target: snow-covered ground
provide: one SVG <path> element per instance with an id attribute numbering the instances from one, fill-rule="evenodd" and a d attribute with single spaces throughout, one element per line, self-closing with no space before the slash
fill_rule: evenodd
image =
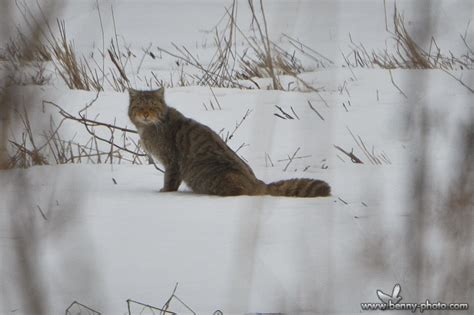
<path id="1" fill-rule="evenodd" d="M 231 132 L 249 109 L 250 113 L 228 143 L 247 161 L 259 178 L 267 182 L 294 177 L 320 178 L 331 184 L 333 197 L 312 199 L 240 196 L 226 198 L 193 194 L 183 185 L 179 192 L 159 193 L 164 176 L 151 165 L 111 164 L 64 164 L 0 171 L 0 314 L 27 314 L 26 305 L 31 296 L 22 295 L 22 279 L 42 293 L 47 314 L 61 314 L 75 300 L 106 314 L 128 314 L 126 299 L 162 307 L 178 281 L 177 296 L 199 314 L 210 314 L 219 309 L 225 314 L 264 312 L 295 314 L 360 314 L 362 302 L 377 302 L 376 289 L 390 292 L 396 282 L 402 285 L 402 296 L 407 302 L 442 301 L 445 296 L 436 275 L 420 286 L 412 265 L 409 230 L 416 217 L 413 175 L 418 165 L 419 129 L 425 110 L 439 131 L 425 141 L 431 160 L 432 177 L 428 189 L 427 198 L 439 196 L 454 179 L 450 170 L 458 161 L 458 126 L 473 124 L 473 94 L 442 70 L 392 70 L 393 82 L 387 69 L 347 69 L 340 52 L 349 50 L 350 38 L 371 48 L 383 48 L 389 36 L 386 32 L 383 1 L 278 1 L 264 2 L 271 36 L 276 42 L 284 32 L 335 61 L 329 68 L 310 70 L 300 76 L 314 87 L 323 87 L 319 93 L 304 91 L 247 90 L 193 86 L 167 88 L 166 95 L 168 105 L 224 134 Z M 205 61 L 214 51 L 211 29 L 219 21 L 230 1 L 150 1 L 115 0 L 100 2 L 106 40 L 115 36 L 111 12 L 113 6 L 118 35 L 137 53 L 151 44 L 172 50 L 171 42 L 187 46 Z M 460 37 L 473 13 L 472 1 L 433 1 L 397 1 L 398 10 L 403 11 L 410 30 L 422 37 L 427 27 L 444 51 L 463 51 Z M 31 102 L 29 113 L 35 135 L 49 128 L 50 116 L 59 121 L 57 108 L 41 104 L 43 100 L 54 102 L 73 114 L 95 98 L 96 92 L 69 90 L 53 72 L 49 85 L 13 87 L 12 93 Z M 78 52 L 86 55 L 102 45 L 96 0 L 67 1 L 55 13 L 66 21 L 66 29 Z M 128 94 L 109 89 L 100 93 L 96 102 L 88 110 L 88 116 L 133 129 L 127 116 Z M 435 270 L 447 269 L 453 262 L 438 259 L 447 245 L 431 234 L 424 245 Z M 141 72 L 157 71 L 165 77 L 180 70 L 171 56 L 156 60 L 146 57 Z M 67 120 L 61 128 L 62 138 L 81 142 L 89 136 L 81 125 Z M 385 157 L 380 165 L 374 165 L 355 142 L 359 137 L 374 155 Z M 473 70 L 457 70 L 452 73 L 470 87 L 474 86 Z M 251 22 L 245 1 L 239 1 L 239 23 L 246 26 Z M 39 271 L 33 279 L 18 267 L 31 260 Z M 354 164 L 335 145 L 355 154 L 365 164 Z M 18 255 L 18 248 L 27 240 L 34 242 L 25 256 Z M 215 111 L 205 107 L 214 97 L 213 92 L 223 109 Z M 174 300 L 169 310 L 185 314 L 189 311 Z M 472 242 L 465 250 L 461 259 L 473 260 Z M 154 314 L 149 310 L 134 306 L 132 314 Z M 296 119 L 281 119 L 277 105 Z M 471 299 L 444 302 L 472 302 L 472 287 L 465 295 Z M 137 77 L 132 84 L 139 89 L 147 87 Z M 12 127 L 12 135 L 21 139 L 22 129 Z M 466 30 L 469 43 L 473 44 L 472 26 Z M 387 1 L 389 19 L 394 2 Z M 296 157 L 287 167 L 288 160 L 299 147 Z"/>

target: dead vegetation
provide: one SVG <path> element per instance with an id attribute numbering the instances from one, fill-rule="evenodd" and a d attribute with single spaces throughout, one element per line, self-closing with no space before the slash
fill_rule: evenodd
<path id="1" fill-rule="evenodd" d="M 67 36 L 66 25 L 63 20 L 57 18 L 55 28 L 51 25 L 38 2 L 36 4 L 37 8 L 41 13 L 41 17 L 34 15 L 29 6 L 20 1 L 15 3 L 17 8 L 21 15 L 27 32 L 39 32 L 41 40 L 34 45 L 24 46 L 27 40 L 23 32 L 18 28 L 18 35 L 11 39 L 1 54 L 3 60 L 8 61 L 8 65 L 17 71 L 20 63 L 34 63 L 43 65 L 35 72 L 35 77 L 43 78 L 42 72 L 45 64 L 51 64 L 57 75 L 66 85 L 70 89 L 77 89 L 91 91 L 102 91 L 106 88 L 122 92 L 131 86 L 127 74 L 126 67 L 133 55 L 129 49 L 123 54 L 120 50 L 120 46 L 117 34 L 110 41 L 109 47 L 105 48 L 105 39 L 101 38 L 103 42 L 102 48 L 99 52 L 100 60 L 96 59 L 94 52 L 87 57 L 78 55 L 73 43 Z M 101 13 L 97 3 L 97 11 L 100 22 L 102 34 L 104 33 L 102 23 Z M 36 79 L 31 83 L 42 85 L 48 81 Z"/>
<path id="2" fill-rule="evenodd" d="M 197 85 L 215 87 L 222 87 L 312 91 L 317 90 L 299 77 L 299 73 L 320 68 L 325 68 L 334 62 L 297 39 L 282 33 L 280 41 L 293 49 L 286 49 L 270 38 L 263 2 L 259 1 L 257 6 L 254 1 L 248 0 L 248 11 L 252 18 L 249 32 L 241 28 L 237 21 L 238 6 L 236 0 L 227 8 L 223 19 L 213 28 L 215 51 L 210 61 L 204 63 L 185 46 L 172 43 L 174 52 L 158 46 L 158 53 L 154 53 L 151 44 L 138 57 L 118 35 L 113 8 L 111 6 L 111 15 L 113 20 L 114 34 L 106 48 L 101 12 L 97 2 L 97 12 L 101 27 L 102 39 L 102 48 L 85 56 L 81 56 L 77 53 L 73 43 L 67 36 L 66 25 L 63 20 L 58 19 L 54 28 L 45 17 L 40 4 L 36 3 L 38 10 L 44 15 L 40 19 L 33 14 L 28 6 L 21 2 L 16 3 L 17 8 L 21 14 L 28 31 L 38 30 L 43 40 L 34 46 L 23 49 L 24 35 L 20 29 L 16 38 L 11 40 L 0 56 L 16 67 L 19 60 L 51 63 L 57 75 L 70 89 L 94 91 L 112 90 L 122 92 L 131 86 L 131 82 L 144 82 L 149 88 Z M 141 76 L 140 72 L 145 58 L 162 59 L 163 54 L 174 58 L 178 67 L 178 76 L 171 74 L 168 80 L 159 77 L 152 71 Z M 281 76 L 290 76 L 297 82 L 297 88 L 281 83 Z M 313 62 L 313 67 L 304 66 L 298 56 L 303 56 Z M 46 81 L 34 80 L 32 84 L 46 84 Z M 270 80 L 269 84 L 256 81 L 263 78 Z M 137 59 L 139 63 L 136 68 L 132 61 Z M 245 43 L 244 48 L 236 43 Z M 194 70 L 187 70 L 190 66 Z"/>
<path id="3" fill-rule="evenodd" d="M 47 68 L 50 64 L 68 88 L 100 92 L 108 89 L 124 92 L 137 80 L 144 81 L 150 88 L 158 86 L 180 86 L 195 85 L 208 86 L 213 96 L 209 103 L 202 103 L 205 109 L 218 110 L 223 109 L 212 88 L 221 87 L 314 91 L 319 91 L 298 76 L 311 69 L 298 58 L 303 56 L 312 61 L 314 69 L 330 67 L 334 62 L 292 36 L 282 34 L 278 44 L 270 36 L 263 1 L 248 0 L 246 8 L 252 22 L 248 31 L 237 22 L 238 4 L 235 0 L 225 11 L 223 18 L 212 30 L 214 42 L 216 49 L 210 61 L 204 65 L 187 47 L 172 43 L 174 52 L 158 47 L 158 53 L 154 53 L 151 42 L 138 57 L 118 34 L 113 8 L 110 13 L 113 21 L 114 35 L 106 46 L 101 13 L 98 5 L 97 11 L 102 33 L 102 47 L 87 57 L 77 55 L 73 42 L 68 38 L 65 21 L 57 20 L 55 27 L 51 25 L 38 4 L 42 17 L 35 17 L 24 3 L 18 1 L 16 5 L 26 23 L 28 32 L 36 31 L 41 39 L 28 46 L 27 38 L 19 28 L 16 37 L 12 38 L 0 54 L 1 59 L 8 62 L 13 69 L 26 69 L 22 65 L 27 64 L 31 71 L 11 71 L 15 76 L 8 79 L 9 84 L 16 85 L 34 84 L 41 85 L 48 84 L 52 77 Z M 24 129 L 22 136 L 9 141 L 12 152 L 8 163 L 9 167 L 28 167 L 34 165 L 74 163 L 119 163 L 146 164 L 148 159 L 133 136 L 136 131 L 86 117 L 81 109 L 76 115 L 66 111 L 60 105 L 50 102 L 43 103 L 56 107 L 62 118 L 58 124 L 51 118 L 49 130 L 43 132 L 40 138 L 34 137 L 29 118 L 25 113 L 18 113 Z M 343 57 L 349 67 L 379 67 L 390 70 L 395 68 L 428 69 L 439 68 L 445 71 L 457 69 L 472 68 L 474 54 L 467 40 L 467 31 L 460 36 L 467 49 L 467 53 L 460 57 L 444 56 L 433 37 L 428 51 L 421 48 L 407 30 L 403 17 L 394 6 L 393 30 L 388 29 L 396 48 L 395 53 L 388 50 L 370 52 L 361 44 L 355 44 L 351 37 L 352 51 Z M 161 80 L 152 70 L 150 75 L 139 76 L 145 58 L 162 59 L 164 54 L 174 58 L 180 70 L 178 78 L 171 75 L 169 81 Z M 356 163 L 387 164 L 391 162 L 384 153 L 376 153 L 373 147 L 370 151 L 360 137 L 356 137 L 350 133 L 365 159 L 355 156 L 354 152 L 335 145 L 337 150 Z M 66 119 L 80 124 L 91 137 L 81 142 L 62 138 L 58 131 Z M 301 119 L 293 107 L 285 108 L 276 106 L 275 116 L 284 120 Z M 324 122 L 325 117 L 308 101 L 309 108 Z M 221 129 L 221 136 L 226 142 L 231 139 L 235 131 L 225 133 Z M 282 81 L 283 76 L 289 76 L 294 80 L 285 86 Z M 345 81 L 339 92 L 348 92 Z M 281 47 L 284 40 L 292 50 Z M 133 64 L 133 59 L 140 59 L 137 68 Z M 403 91 L 396 85 L 391 75 L 392 82 L 404 96 Z M 184 70 L 189 67 L 196 70 L 190 73 Z M 248 111 L 240 123 L 249 115 Z M 447 72 L 462 84 L 463 82 Z M 318 92 L 319 97 L 327 104 Z"/>
<path id="4" fill-rule="evenodd" d="M 75 301 L 71 303 L 71 304 L 65 311 L 65 315 L 75 315 L 80 314 L 97 315 L 101 315 L 101 313 L 93 309 L 92 308 L 81 303 L 76 301 Z"/>
<path id="5" fill-rule="evenodd" d="M 58 123 L 51 119 L 49 130 L 38 139 L 32 130 L 30 114 L 25 110 L 17 111 L 23 131 L 21 138 L 8 141 L 14 150 L 11 166 L 22 167 L 52 163 L 112 163 L 126 161 L 136 164 L 146 163 L 146 157 L 130 136 L 134 131 L 88 117 L 83 110 L 73 114 L 62 109 L 60 105 L 49 102 L 51 106 L 56 106 L 63 119 Z M 469 271 L 473 261 L 469 251 L 472 244 L 472 197 L 473 177 L 472 162 L 474 149 L 472 126 L 468 126 L 463 137 L 461 156 L 465 157 L 454 170 L 458 172 L 454 186 L 446 186 L 450 193 L 444 195 L 450 197 L 436 205 L 436 215 L 443 219 L 433 221 L 441 231 L 449 257 L 459 257 L 468 259 L 457 259 L 451 267 L 443 270 L 438 278 L 453 290 L 444 290 L 444 300 L 455 298 L 466 300 L 470 286 Z M 25 42 L 34 45 L 29 53 L 13 47 L 12 52 L 2 53 L 1 59 L 24 63 L 39 62 L 56 62 L 57 71 L 66 71 L 61 78 L 75 89 L 82 84 L 88 89 L 101 92 L 106 84 L 114 90 L 123 91 L 130 83 L 127 74 L 126 67 L 133 54 L 129 49 L 122 53 L 116 41 L 112 41 L 110 48 L 100 54 L 103 61 L 106 57 L 114 65 L 106 71 L 99 63 L 89 64 L 74 54 L 74 47 L 65 35 L 65 25 L 58 21 L 58 27 L 64 29 L 64 35 L 58 38 L 58 51 L 54 54 L 45 54 L 39 41 Z M 429 50 L 425 51 L 417 45 L 404 27 L 397 30 L 402 41 L 398 53 L 380 52 L 375 57 L 362 48 L 358 54 L 351 57 L 363 67 L 366 60 L 365 66 L 376 66 L 389 69 L 413 67 L 419 69 L 441 68 L 447 70 L 462 69 L 467 65 L 472 68 L 472 51 L 467 44 L 465 37 L 461 36 L 469 49 L 465 56 L 447 59 L 441 55 L 434 39 Z M 430 179 L 428 165 L 433 156 L 421 150 L 424 169 L 413 163 L 414 189 L 417 202 L 407 235 L 411 245 L 408 249 L 411 254 L 409 264 L 418 278 L 425 280 L 421 275 L 424 267 L 433 265 L 433 261 L 422 260 L 431 253 L 426 252 L 429 233 L 427 229 L 432 222 L 426 221 L 434 207 L 429 202 L 428 183 Z M 273 88 L 279 78 L 281 65 L 277 59 L 278 53 L 270 52 L 271 58 L 265 55 L 266 47 L 261 42 L 262 56 L 254 55 L 252 60 L 260 62 L 249 62 L 248 72 L 236 74 L 235 67 L 251 57 L 239 55 L 240 60 L 232 56 L 231 50 L 217 58 L 222 64 L 216 63 L 216 69 L 203 71 L 212 78 L 202 85 L 244 87 L 240 80 L 246 78 L 254 82 L 255 87 L 260 88 L 254 77 L 267 77 L 272 79 Z M 22 241 L 18 246 L 18 255 L 22 263 L 18 273 L 24 278 L 19 284 L 24 286 L 23 298 L 32 300 L 27 310 L 32 310 L 37 314 L 47 314 L 42 305 L 48 292 L 40 285 L 38 263 L 34 250 L 40 238 L 32 226 L 22 221 L 17 224 L 13 239 Z M 356 145 L 361 151 L 360 157 L 340 147 L 335 147 L 355 163 L 385 164 L 390 162 L 387 156 L 366 145 L 364 141 L 349 130 Z M 91 135 L 84 145 L 63 138 L 60 129 L 64 120 L 75 121 Z M 141 311 L 158 312 L 167 312 L 172 298 L 181 301 L 175 294 L 176 288 L 164 308 L 159 308 L 133 300 L 127 300 L 128 313 L 132 315 L 131 308 L 135 307 Z M 100 313 L 75 301 L 65 313 Z M 307 157 L 298 155 L 298 149 L 286 159 L 278 160 L 286 163 L 284 170 L 288 170 L 294 160 Z M 28 195 L 27 184 L 24 192 L 10 208 L 15 210 L 26 208 L 21 202 Z M 6 134 L 7 110 L 0 112 L 2 135 Z M 191 78 L 182 71 L 179 84 L 186 85 L 197 78 Z M 9 98 L 4 93 L 0 93 L 0 108 L 5 109 Z M 291 71 L 298 73 L 298 62 L 289 58 Z M 43 74 L 32 79 L 39 84 L 45 83 Z M 295 116 L 281 108 L 277 108 L 283 117 Z M 167 84 L 154 77 L 156 81 L 150 81 L 150 86 L 154 83 L 163 85 Z M 264 162 L 274 165 L 267 153 Z M 439 125 L 432 125 L 430 132 L 438 131 Z M 83 74 L 92 76 L 91 82 L 84 79 Z M 320 119 L 325 119 L 307 102 Z M 422 137 L 420 148 L 429 141 Z M 26 79 L 19 77 L 15 84 L 20 84 Z M 154 58 L 150 51 L 143 54 Z M 280 73 L 294 75 L 288 71 Z M 271 41 L 268 47 L 274 48 Z M 348 204 L 340 198 L 341 203 Z M 104 149 L 105 144 L 110 150 Z M 222 45 L 228 45 L 226 40 Z"/>
<path id="6" fill-rule="evenodd" d="M 48 49 L 43 43 L 39 42 L 32 44 L 34 45 L 28 44 L 28 40 L 26 36 L 22 31 L 18 29 L 17 34 L 14 38 L 10 38 L 5 47 L 2 51 L 0 55 L 2 60 L 9 61 L 13 61 L 17 62 L 20 61 L 24 62 L 39 61 L 44 62 L 51 61 L 52 57 Z M 30 47 L 26 50 L 25 47 Z"/>
<path id="7" fill-rule="evenodd" d="M 249 88 L 317 92 L 319 89 L 301 78 L 301 73 L 329 67 L 335 65 L 333 61 L 289 34 L 281 34 L 277 41 L 271 38 L 263 1 L 248 0 L 245 10 L 239 10 L 237 1 L 234 0 L 230 6 L 226 8 L 224 16 L 212 30 L 215 49 L 210 60 L 200 61 L 199 56 L 186 46 L 171 42 L 173 50 L 157 46 L 157 53 L 151 42 L 139 55 L 118 35 L 113 7 L 109 10 L 113 20 L 114 36 L 106 43 L 102 21 L 102 14 L 97 2 L 97 13 L 101 28 L 102 40 L 102 47 L 84 57 L 78 54 L 72 41 L 67 37 L 65 21 L 57 20 L 55 25 L 50 25 L 38 3 L 36 4 L 43 18 L 35 17 L 28 6 L 21 2 L 15 2 L 29 32 L 35 30 L 40 33 L 42 40 L 36 44 L 25 49 L 26 38 L 22 30 L 18 28 L 17 33 L 0 53 L 0 60 L 9 61 L 12 67 L 17 68 L 19 61 L 32 63 L 31 73 L 19 76 L 10 82 L 17 84 L 31 84 L 44 85 L 50 82 L 51 74 L 45 72 L 45 64 L 50 64 L 57 76 L 71 89 L 94 91 L 112 90 L 122 92 L 138 82 L 144 83 L 148 88 L 196 85 L 214 87 Z M 460 37 L 466 48 L 466 53 L 456 57 L 452 52 L 444 54 L 433 36 L 427 49 L 417 44 L 407 28 L 403 17 L 395 5 L 392 28 L 387 27 L 390 37 L 389 47 L 382 50 L 369 50 L 361 43 L 355 43 L 349 34 L 351 52 L 341 54 L 346 64 L 351 70 L 355 67 L 369 68 L 378 67 L 385 69 L 441 69 L 445 71 L 472 69 L 474 64 L 474 53 L 467 40 L 467 30 Z M 145 59 L 162 60 L 164 55 L 175 60 L 177 73 L 171 74 L 168 80 L 152 71 L 145 74 L 140 73 Z M 238 12 L 250 15 L 252 24 L 244 28 L 238 21 Z M 303 59 L 309 60 L 311 64 L 303 64 Z"/>
<path id="8" fill-rule="evenodd" d="M 190 307 L 183 299 L 178 296 L 176 292 L 178 287 L 178 283 L 177 282 L 170 296 L 166 301 L 162 307 L 158 307 L 150 304 L 141 302 L 133 299 L 126 299 L 127 309 L 127 313 L 123 313 L 128 315 L 137 314 L 157 314 L 166 315 L 166 314 L 175 315 L 179 312 L 170 310 L 177 305 L 187 310 L 185 311 L 195 315 L 198 313 Z M 90 307 L 81 303 L 75 301 L 66 309 L 65 314 L 68 315 L 76 315 L 82 314 L 99 315 L 102 313 Z M 223 315 L 223 311 L 217 310 L 212 313 L 214 315 Z"/>
<path id="9" fill-rule="evenodd" d="M 308 69 L 304 67 L 297 55 L 305 55 L 316 63 L 315 67 L 326 67 L 333 62 L 313 49 L 286 34 L 282 34 L 282 39 L 286 40 L 293 48 L 292 52 L 282 47 L 270 38 L 263 2 L 259 1 L 257 6 L 254 1 L 248 0 L 248 7 L 252 20 L 249 33 L 243 30 L 237 20 L 238 5 L 235 0 L 226 10 L 225 18 L 220 23 L 224 25 L 221 29 L 217 24 L 213 30 L 216 49 L 208 65 L 201 63 L 197 57 L 193 55 L 187 47 L 173 43 L 174 52 L 158 47 L 159 51 L 195 68 L 198 73 L 190 76 L 193 82 L 198 85 L 221 87 L 269 89 L 280 90 L 291 89 L 281 82 L 281 76 L 288 75 L 293 77 L 302 84 L 305 89 L 310 85 L 297 76 Z M 257 82 L 257 78 L 268 78 L 271 83 L 266 87 Z M 245 47 L 240 47 L 238 43 L 245 43 Z"/>
<path id="10" fill-rule="evenodd" d="M 352 67 L 370 68 L 377 67 L 385 69 L 433 69 L 454 70 L 473 69 L 474 65 L 474 53 L 466 40 L 467 30 L 464 35 L 460 34 L 462 40 L 466 48 L 466 53 L 456 57 L 451 51 L 447 54 L 442 52 L 435 38 L 431 37 L 430 44 L 427 49 L 420 46 L 414 39 L 406 27 L 403 15 L 398 10 L 395 3 L 394 7 L 393 22 L 392 29 L 386 28 L 391 37 L 389 42 L 394 49 L 387 48 L 383 50 L 368 50 L 362 43 L 356 44 L 349 33 L 351 51 L 347 54 L 342 54 L 347 66 Z"/>
<path id="11" fill-rule="evenodd" d="M 337 145 L 334 145 L 334 148 L 349 158 L 352 163 L 361 164 L 382 165 L 393 164 L 387 154 L 383 151 L 377 151 L 373 145 L 370 149 L 367 145 L 359 135 L 356 136 L 351 130 L 348 126 L 347 129 L 353 140 L 360 151 L 365 157 L 365 161 L 361 158 L 356 155 L 353 148 L 351 148 L 350 152 Z M 339 156 L 337 157 L 344 162 L 344 159 Z"/>
<path id="12" fill-rule="evenodd" d="M 98 76 L 93 74 L 87 61 L 79 59 L 76 55 L 72 42 L 67 39 L 65 22 L 58 20 L 57 23 L 57 27 L 59 31 L 59 37 L 57 37 L 51 32 L 48 46 L 54 57 L 53 62 L 58 74 L 63 80 L 69 89 L 92 90 L 98 91 L 102 90 Z"/>
<path id="13" fill-rule="evenodd" d="M 86 109 L 95 103 L 96 97 L 75 115 L 65 110 L 59 105 L 50 101 L 44 101 L 43 105 L 51 106 L 57 110 L 62 118 L 58 124 L 51 116 L 48 130 L 38 134 L 32 130 L 30 118 L 27 111 L 16 112 L 21 122 L 23 131 L 19 139 L 14 137 L 9 140 L 12 153 L 9 160 L 8 168 L 25 168 L 38 165 L 77 163 L 106 164 L 118 164 L 125 163 L 141 165 L 149 163 L 148 155 L 141 149 L 135 137 L 136 131 L 110 123 L 102 122 L 97 119 L 88 118 Z M 64 139 L 64 134 L 61 129 L 65 121 L 72 121 L 79 124 L 89 135 L 88 139 L 81 141 L 74 141 L 74 139 Z M 157 170 L 161 171 L 156 165 Z"/>

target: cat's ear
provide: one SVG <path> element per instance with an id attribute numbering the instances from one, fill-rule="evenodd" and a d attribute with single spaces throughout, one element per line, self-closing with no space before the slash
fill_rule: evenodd
<path id="1" fill-rule="evenodd" d="M 155 95 L 160 96 L 158 97 L 164 98 L 164 95 L 165 89 L 166 88 L 163 87 L 159 88 L 160 89 L 154 91 Z"/>
<path id="2" fill-rule="evenodd" d="M 130 98 L 134 97 L 138 95 L 139 91 L 131 88 L 128 88 L 128 91 Z"/>

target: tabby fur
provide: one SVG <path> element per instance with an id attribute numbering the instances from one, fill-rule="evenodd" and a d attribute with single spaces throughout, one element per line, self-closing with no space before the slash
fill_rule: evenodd
<path id="1" fill-rule="evenodd" d="M 210 128 L 192 119 L 186 117 L 174 108 L 167 106 L 164 97 L 164 88 L 152 91 L 141 91 L 130 89 L 129 117 L 138 130 L 142 145 L 146 151 L 161 162 L 165 169 L 163 192 L 177 191 L 183 180 L 195 193 L 223 196 L 252 195 L 264 195 L 302 197 L 317 197 L 330 195 L 330 186 L 324 181 L 306 178 L 285 180 L 278 181 L 267 185 L 256 177 L 251 168 Z"/>

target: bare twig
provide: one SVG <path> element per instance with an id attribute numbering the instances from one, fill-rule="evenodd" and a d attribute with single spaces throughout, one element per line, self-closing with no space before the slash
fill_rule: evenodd
<path id="1" fill-rule="evenodd" d="M 268 166 L 268 162 L 270 163 L 271 167 L 274 167 L 274 165 L 270 156 L 266 151 L 265 154 L 265 164 L 267 168 Z"/>
<path id="2" fill-rule="evenodd" d="M 92 315 L 101 315 L 101 313 L 83 304 L 76 301 L 75 301 L 71 303 L 71 304 L 65 311 L 65 315 L 73 315 L 73 313 L 71 311 L 73 307 L 77 305 L 78 306 L 88 311 L 89 314 L 92 313 Z M 82 311 L 79 311 L 79 313 L 82 313 Z"/>
<path id="3" fill-rule="evenodd" d="M 77 157 L 87 157 L 96 156 L 98 159 L 97 163 L 102 163 L 99 157 L 105 154 L 98 149 L 97 141 L 99 141 L 110 145 L 110 149 L 104 162 L 112 163 L 114 156 L 121 160 L 131 161 L 133 164 L 138 157 L 147 157 L 147 154 L 139 151 L 138 144 L 134 143 L 136 148 L 132 149 L 124 142 L 123 146 L 118 143 L 115 136 L 115 132 L 118 131 L 122 132 L 122 138 L 125 139 L 127 133 L 136 134 L 138 133 L 134 130 L 119 126 L 114 123 L 107 123 L 92 119 L 87 118 L 85 114 L 86 110 L 91 107 L 97 98 L 97 94 L 96 97 L 78 112 L 78 117 L 65 110 L 59 105 L 51 101 L 43 101 L 43 104 L 50 105 L 58 109 L 59 113 L 64 119 L 74 121 L 80 123 L 92 137 L 93 140 L 96 144 L 96 153 L 92 154 L 90 153 L 86 155 L 80 155 Z M 94 130 L 98 127 L 104 128 L 108 130 L 110 134 L 110 138 L 106 138 L 98 135 Z M 64 163 L 75 159 L 75 155 L 70 155 L 70 158 L 66 159 L 62 158 L 60 160 Z M 122 153 L 128 153 L 134 158 L 130 160 L 123 157 Z M 164 173 L 165 172 L 152 161 L 152 163 L 157 170 Z M 49 137 L 54 140 L 54 133 Z M 61 152 L 63 150 L 56 150 L 57 152 Z M 115 147 L 118 150 L 114 150 Z"/>
<path id="4" fill-rule="evenodd" d="M 300 148 L 299 146 L 290 158 L 290 156 L 288 156 L 288 162 L 283 170 L 284 171 L 286 171 L 291 163 L 292 163 L 295 158 L 296 154 L 299 152 Z"/>
<path id="5" fill-rule="evenodd" d="M 312 103 L 308 100 L 307 102 L 308 102 L 310 108 L 317 114 L 320 119 L 324 121 L 324 117 L 313 107 Z"/>
<path id="6" fill-rule="evenodd" d="M 298 120 L 300 120 L 299 116 L 298 116 L 292 106 L 290 106 L 290 108 L 293 114 L 297 119 Z"/>
<path id="7" fill-rule="evenodd" d="M 252 110 L 248 109 L 247 109 L 245 113 L 239 122 L 236 122 L 236 124 L 234 128 L 230 134 L 228 133 L 224 139 L 224 143 L 225 141 L 226 143 L 233 138 L 233 137 L 236 132 L 240 127 L 248 116 L 251 114 Z"/>
<path id="8" fill-rule="evenodd" d="M 209 86 L 209 87 L 214 99 L 216 102 L 219 109 L 220 110 L 222 110 L 222 108 L 219 101 L 216 96 L 212 88 Z"/>
<path id="9" fill-rule="evenodd" d="M 292 120 L 295 118 L 283 110 L 280 106 L 276 105 L 275 106 L 281 113 L 282 115 L 283 113 L 283 117 L 279 115 L 276 113 L 273 114 L 277 116 L 284 119 L 288 119 Z"/>
<path id="10" fill-rule="evenodd" d="M 459 78 L 458 78 L 450 72 L 444 69 L 440 69 L 444 72 L 457 81 L 463 86 L 467 89 L 472 93 L 474 93 L 474 89 L 473 88 L 469 86 L 465 83 Z"/>
<path id="11" fill-rule="evenodd" d="M 43 218 L 43 219 L 47 221 L 48 219 L 41 207 L 38 205 L 37 206 L 37 207 L 40 213 Z"/>
<path id="12" fill-rule="evenodd" d="M 177 296 L 176 297 L 176 292 L 178 285 L 178 283 L 177 282 L 172 293 L 169 299 L 168 299 L 163 307 L 164 311 L 168 310 L 169 307 L 172 300 L 175 299 L 177 300 L 184 306 L 192 313 L 195 315 L 196 315 L 196 312 L 186 304 Z"/>
<path id="13" fill-rule="evenodd" d="M 365 164 L 353 153 L 353 150 L 350 151 L 352 152 L 348 152 L 340 147 L 336 145 L 334 145 L 335 148 L 343 153 L 350 158 L 353 163 L 361 164 Z"/>
<path id="14" fill-rule="evenodd" d="M 389 69 L 388 69 L 390 76 L 391 81 L 394 86 L 395 87 L 396 87 L 399 92 L 407 99 L 408 98 L 407 96 L 399 87 L 394 81 L 391 70 Z"/>
<path id="15" fill-rule="evenodd" d="M 160 314 L 166 314 L 177 315 L 177 313 L 173 312 L 153 306 L 149 304 L 143 303 L 135 300 L 129 299 L 127 299 L 127 301 L 128 315 L 132 315 L 136 313 L 132 313 L 131 309 L 131 305 L 134 304 L 136 304 L 149 309 L 153 312 L 155 310 L 160 312 Z"/>
<path id="16" fill-rule="evenodd" d="M 284 159 L 276 160 L 279 162 L 291 161 L 290 160 L 290 159 L 295 160 L 299 159 L 303 159 L 311 157 L 313 155 L 305 155 L 303 156 L 296 156 L 292 158 L 289 157 Z"/>

